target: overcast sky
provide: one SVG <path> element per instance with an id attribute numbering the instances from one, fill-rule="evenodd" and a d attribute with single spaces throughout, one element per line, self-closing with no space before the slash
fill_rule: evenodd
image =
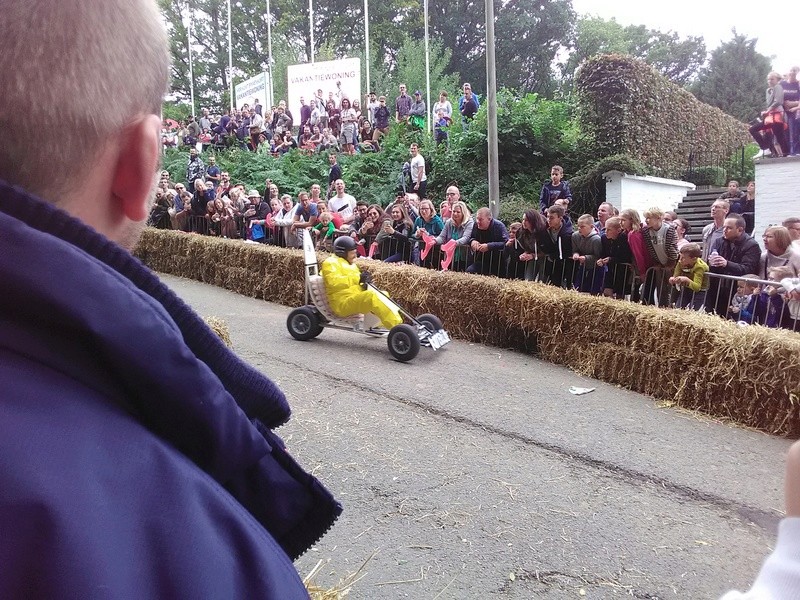
<path id="1" fill-rule="evenodd" d="M 665 31 L 674 31 L 683 37 L 690 35 L 703 37 L 709 52 L 731 37 L 731 29 L 735 27 L 738 33 L 743 33 L 749 38 L 757 38 L 756 50 L 760 53 L 773 58 L 773 69 L 785 74 L 791 66 L 800 64 L 800 45 L 797 32 L 800 5 L 795 2 L 742 2 L 735 0 L 673 0 L 656 2 L 625 0 L 573 0 L 573 7 L 579 15 L 587 14 L 609 19 L 614 18 L 622 25 L 645 25 L 650 28 Z M 767 8 L 775 16 L 767 17 L 760 8 Z"/>

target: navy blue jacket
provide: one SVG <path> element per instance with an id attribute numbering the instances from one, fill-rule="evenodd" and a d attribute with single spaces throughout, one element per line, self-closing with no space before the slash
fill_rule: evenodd
<path id="1" fill-rule="evenodd" d="M 0 598 L 308 598 L 292 561 L 320 538 L 341 512 L 341 507 L 316 479 L 304 472 L 287 453 L 282 442 L 270 429 L 287 421 L 290 410 L 283 395 L 270 380 L 237 358 L 180 299 L 126 251 L 55 207 L 0 182 L 0 531 Z"/>
<path id="2" fill-rule="evenodd" d="M 543 212 L 547 208 L 548 208 L 554 204 L 556 200 L 563 198 L 572 201 L 572 196 L 568 181 L 564 180 L 561 180 L 558 186 L 554 186 L 551 180 L 544 183 L 540 193 L 539 206 L 539 210 Z"/>

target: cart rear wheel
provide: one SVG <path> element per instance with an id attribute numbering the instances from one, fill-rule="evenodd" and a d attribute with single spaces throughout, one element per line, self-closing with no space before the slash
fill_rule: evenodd
<path id="1" fill-rule="evenodd" d="M 416 320 L 427 328 L 431 332 L 429 333 L 434 333 L 442 329 L 443 325 L 440 319 L 436 315 L 430 314 L 424 314 L 419 316 Z"/>
<path id="2" fill-rule="evenodd" d="M 393 357 L 402 362 L 406 362 L 411 360 L 416 357 L 420 350 L 421 344 L 415 328 L 407 324 L 399 324 L 392 328 L 388 335 L 388 344 L 389 350 Z"/>
<path id="3" fill-rule="evenodd" d="M 302 306 L 291 311 L 287 319 L 287 327 L 290 333 L 295 339 L 303 341 L 309 340 L 318 336 L 323 330 L 318 317 L 314 310 L 309 306 Z"/>

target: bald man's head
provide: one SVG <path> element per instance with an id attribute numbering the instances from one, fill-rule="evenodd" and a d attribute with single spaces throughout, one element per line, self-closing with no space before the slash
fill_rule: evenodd
<path id="1" fill-rule="evenodd" d="M 52 201 L 57 201 L 75 190 L 105 148 L 126 134 L 126 126 L 141 115 L 159 115 L 169 76 L 169 54 L 167 38 L 155 0 L 4 0 L 0 31 L 6 68 L 0 70 L 0 87 L 3 99 L 0 103 L 0 124 L 4 136 L 0 148 L 0 177 Z M 42 144 L 42 135 L 57 134 L 57 140 Z M 28 115 L 31 103 L 39 107 L 34 119 Z"/>

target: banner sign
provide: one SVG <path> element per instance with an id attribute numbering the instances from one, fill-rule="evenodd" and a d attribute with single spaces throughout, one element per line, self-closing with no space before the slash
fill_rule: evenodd
<path id="1" fill-rule="evenodd" d="M 266 107 L 269 101 L 269 76 L 267 72 L 264 72 L 238 84 L 235 87 L 235 105 L 237 109 L 241 109 L 245 103 L 252 108 L 255 103 L 255 99 L 258 99 L 260 104 Z"/>
<path id="2" fill-rule="evenodd" d="M 364 101 L 361 97 L 361 67 L 359 58 L 353 58 L 330 61 L 310 63 L 289 66 L 287 70 L 288 78 L 288 107 L 294 118 L 295 125 L 299 125 L 300 119 L 301 97 L 307 105 L 320 94 L 326 103 L 330 97 L 335 101 L 337 108 L 340 108 L 341 99 L 345 97 L 351 101 L 355 100 Z"/>

